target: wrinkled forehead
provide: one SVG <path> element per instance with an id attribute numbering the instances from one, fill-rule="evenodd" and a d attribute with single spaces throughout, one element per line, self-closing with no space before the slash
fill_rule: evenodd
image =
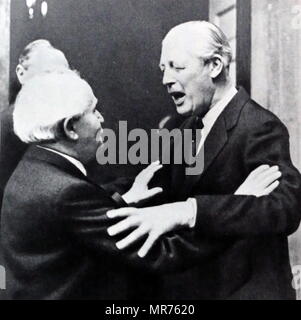
<path id="1" fill-rule="evenodd" d="M 196 34 L 187 33 L 179 32 L 173 32 L 175 33 L 170 33 L 166 36 L 162 42 L 161 57 L 160 62 L 163 63 L 163 61 L 168 61 L 176 59 L 186 59 L 199 56 L 198 51 L 199 53 L 200 40 Z"/>

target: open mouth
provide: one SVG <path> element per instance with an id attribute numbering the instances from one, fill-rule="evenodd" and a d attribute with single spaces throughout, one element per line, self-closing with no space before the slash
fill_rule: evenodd
<path id="1" fill-rule="evenodd" d="M 181 92 L 171 92 L 170 95 L 171 95 L 174 102 L 177 106 L 181 106 L 184 102 L 185 98 L 185 93 Z"/>

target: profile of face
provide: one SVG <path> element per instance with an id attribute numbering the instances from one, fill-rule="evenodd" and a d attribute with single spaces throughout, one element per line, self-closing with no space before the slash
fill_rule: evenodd
<path id="1" fill-rule="evenodd" d="M 163 74 L 162 84 L 166 87 L 169 94 L 172 98 L 178 113 L 185 116 L 201 114 L 205 112 L 210 106 L 214 92 L 214 87 L 212 81 L 212 72 L 210 64 L 206 63 L 198 57 L 193 46 L 195 40 L 188 32 L 184 37 L 182 33 L 175 32 L 167 35 L 163 42 L 160 61 L 160 68 Z"/>
<path id="2" fill-rule="evenodd" d="M 21 140 L 26 143 L 33 143 L 44 144 L 77 158 L 85 164 L 96 157 L 96 152 L 102 141 L 102 124 L 104 120 L 96 108 L 98 102 L 90 85 L 75 72 L 71 70 L 56 70 L 54 71 L 41 73 L 30 79 L 21 89 L 16 100 L 13 113 L 14 131 Z"/>
<path id="3" fill-rule="evenodd" d="M 87 109 L 81 117 L 72 124 L 72 129 L 75 134 L 76 139 L 75 140 L 76 146 L 80 152 L 83 156 L 85 162 L 88 162 L 94 158 L 95 159 L 96 154 L 97 150 L 103 142 L 102 136 L 103 132 L 102 124 L 104 121 L 104 119 L 100 113 L 96 108 L 97 104 L 97 100 L 93 95 L 93 102 L 91 106 Z"/>
<path id="4" fill-rule="evenodd" d="M 62 69 L 68 69 L 69 65 L 67 60 L 63 52 L 50 46 L 41 46 L 33 49 L 30 54 L 27 62 L 26 67 L 20 64 L 17 65 L 16 72 L 17 76 L 20 83 L 22 85 L 34 76 L 42 72 L 57 70 Z"/>

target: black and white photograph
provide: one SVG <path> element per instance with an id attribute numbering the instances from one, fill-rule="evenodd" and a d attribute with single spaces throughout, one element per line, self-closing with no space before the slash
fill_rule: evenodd
<path id="1" fill-rule="evenodd" d="M 195 300 L 301 300 L 301 0 L 0 0 L 0 300 L 105 300 L 104 316 L 178 315 L 194 315 Z M 129 306 L 136 300 L 136 307 Z"/>

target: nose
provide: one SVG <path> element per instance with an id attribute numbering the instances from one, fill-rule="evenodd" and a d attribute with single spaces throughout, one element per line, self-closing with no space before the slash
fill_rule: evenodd
<path id="1" fill-rule="evenodd" d="M 175 80 L 173 76 L 171 71 L 170 70 L 166 68 L 163 73 L 163 75 L 162 82 L 164 86 L 170 86 L 175 83 Z"/>
<path id="2" fill-rule="evenodd" d="M 100 112 L 97 110 L 96 109 L 96 113 L 97 117 L 102 124 L 104 121 L 104 119 Z"/>

